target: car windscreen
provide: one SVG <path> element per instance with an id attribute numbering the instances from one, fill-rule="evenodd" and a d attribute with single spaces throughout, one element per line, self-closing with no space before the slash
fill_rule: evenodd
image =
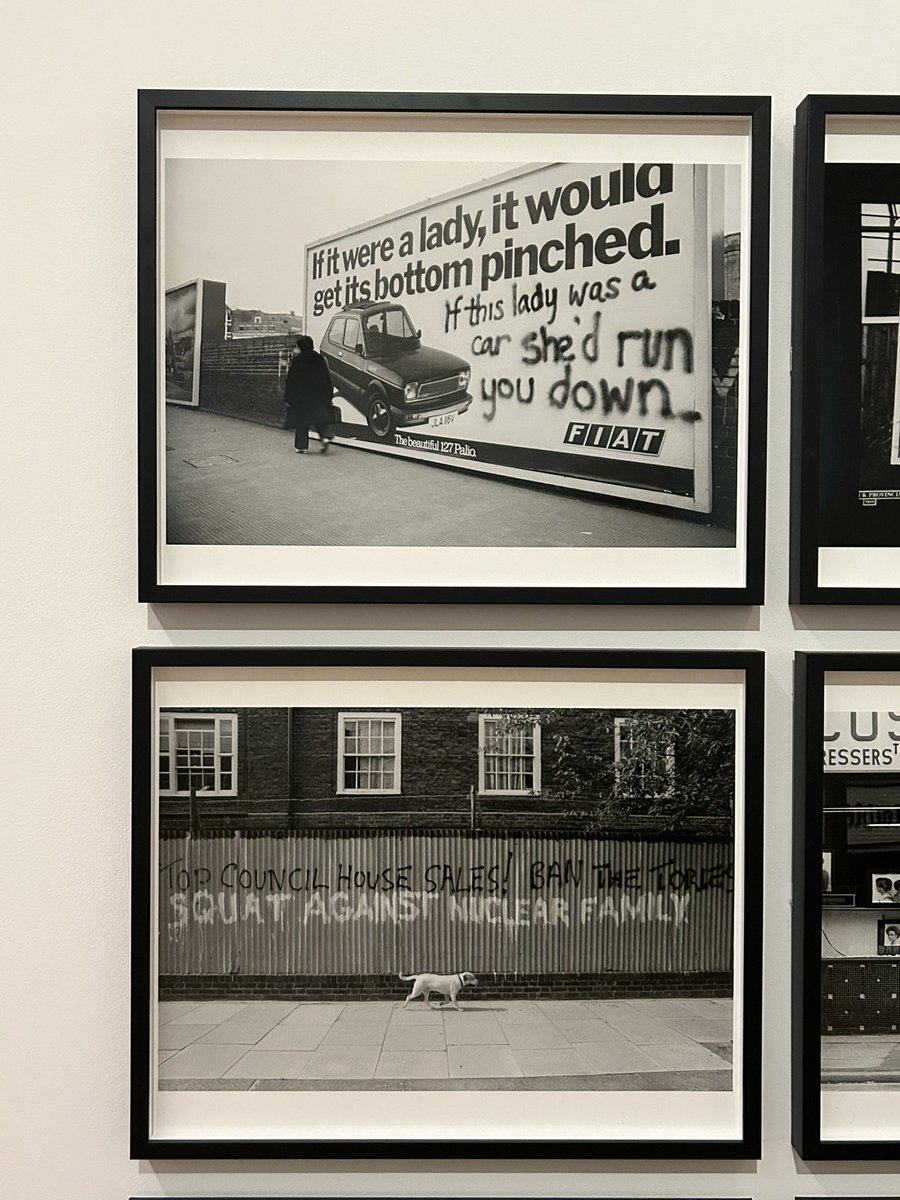
<path id="1" fill-rule="evenodd" d="M 365 318 L 366 343 L 370 353 L 374 355 L 387 355 L 409 349 L 417 340 L 417 335 L 404 309 L 398 308 L 371 314 Z"/>

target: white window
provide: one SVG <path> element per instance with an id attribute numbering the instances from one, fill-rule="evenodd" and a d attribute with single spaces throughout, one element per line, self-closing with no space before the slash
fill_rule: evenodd
<path id="1" fill-rule="evenodd" d="M 540 792 L 540 726 L 538 722 L 517 723 L 513 718 L 479 714 L 479 793 L 484 794 L 536 794 Z"/>
<path id="2" fill-rule="evenodd" d="M 235 714 L 190 713 L 168 713 L 160 715 L 159 740 L 159 790 L 161 795 L 189 795 L 193 789 L 200 793 L 236 796 L 237 741 L 237 718 Z"/>
<path id="3" fill-rule="evenodd" d="M 648 741 L 646 734 L 635 728 L 635 722 L 629 717 L 616 717 L 614 723 L 615 760 L 617 773 L 628 795 L 660 798 L 671 794 L 674 786 L 675 754 L 674 744 Z"/>
<path id="4" fill-rule="evenodd" d="M 339 713 L 338 728 L 338 793 L 399 794 L 401 781 L 401 716 L 397 713 L 370 712 L 356 713 Z"/>

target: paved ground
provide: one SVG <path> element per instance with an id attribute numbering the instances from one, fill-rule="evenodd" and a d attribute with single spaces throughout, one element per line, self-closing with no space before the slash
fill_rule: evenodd
<path id="1" fill-rule="evenodd" d="M 826 1086 L 858 1087 L 863 1084 L 876 1088 L 900 1087 L 900 1034 L 883 1035 L 828 1035 L 822 1037 L 822 1083 Z"/>
<path id="2" fill-rule="evenodd" d="M 176 406 L 167 406 L 167 541 L 177 544 L 292 545 L 571 546 L 716 546 L 733 544 L 733 534 L 686 520 L 600 500 L 484 477 L 347 446 L 337 446 L 323 456 L 314 440 L 307 455 L 293 453 L 293 433 Z"/>
<path id="3" fill-rule="evenodd" d="M 731 1004 L 730 1000 L 467 1001 L 460 1013 L 448 1008 L 428 1009 L 417 999 L 404 1011 L 401 1001 L 330 1003 L 266 1001 L 164 1002 L 160 1003 L 159 1078 L 163 1090 L 358 1088 L 586 1088 L 612 1090 L 731 1090 Z"/>

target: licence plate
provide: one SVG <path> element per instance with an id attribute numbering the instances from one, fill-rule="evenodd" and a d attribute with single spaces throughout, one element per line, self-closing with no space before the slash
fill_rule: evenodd
<path id="1" fill-rule="evenodd" d="M 428 422 L 430 427 L 444 427 L 452 423 L 456 414 L 454 412 L 430 417 Z"/>

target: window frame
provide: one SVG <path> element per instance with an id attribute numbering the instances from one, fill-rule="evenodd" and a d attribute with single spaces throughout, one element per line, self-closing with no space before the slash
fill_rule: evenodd
<path id="1" fill-rule="evenodd" d="M 362 796 L 377 796 L 400 795 L 402 784 L 402 713 L 395 711 L 347 711 L 338 711 L 337 734 L 337 762 L 336 791 L 337 795 Z M 345 783 L 345 734 L 347 720 L 392 720 L 394 724 L 394 786 L 390 788 L 359 788 L 347 787 Z"/>
<path id="2" fill-rule="evenodd" d="M 486 722 L 503 720 L 502 714 L 490 712 L 480 712 L 478 724 L 478 794 L 482 796 L 540 796 L 542 792 L 541 724 L 539 720 L 533 721 L 533 741 L 532 764 L 533 787 L 521 789 L 489 789 L 486 785 L 486 758 L 487 754 L 486 739 Z"/>
<path id="3" fill-rule="evenodd" d="M 665 791 L 643 792 L 639 794 L 645 798 L 652 799 L 666 799 L 674 794 L 676 777 L 675 744 L 671 741 L 665 748 L 666 772 L 669 782 L 669 787 Z M 621 731 L 623 726 L 630 725 L 634 718 L 616 715 L 613 721 L 614 753 L 614 762 L 617 788 L 619 784 L 619 769 L 622 758 L 621 748 L 622 744 Z M 637 795 L 632 792 L 628 796 Z"/>
<path id="4" fill-rule="evenodd" d="M 185 710 L 174 712 L 160 712 L 157 733 L 157 784 L 159 797 L 182 798 L 191 796 L 190 790 L 179 790 L 171 785 L 177 778 L 177 766 L 175 762 L 175 723 L 179 720 L 214 720 L 215 743 L 214 750 L 216 787 L 210 791 L 198 791 L 197 795 L 207 796 L 236 797 L 238 793 L 238 713 L 206 712 Z M 221 739 L 221 726 L 224 721 L 231 722 L 231 764 L 232 787 L 225 790 L 221 786 L 221 772 L 220 761 L 222 754 L 220 747 Z M 168 772 L 171 786 L 166 790 L 159 786 L 159 779 L 162 773 L 161 762 L 163 756 L 162 745 L 162 721 L 169 722 Z"/>

